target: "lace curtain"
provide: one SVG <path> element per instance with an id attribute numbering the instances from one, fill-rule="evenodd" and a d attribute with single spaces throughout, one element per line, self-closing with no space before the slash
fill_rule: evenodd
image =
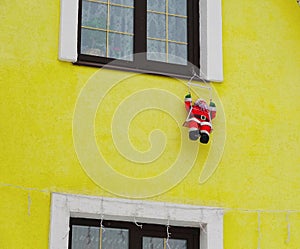
<path id="1" fill-rule="evenodd" d="M 94 1 L 82 0 L 81 53 L 91 55 L 120 59 L 133 60 L 133 45 L 134 9 L 133 0 L 108 0 Z M 187 64 L 187 0 L 147 0 L 147 59 L 157 61 L 179 64 Z"/>

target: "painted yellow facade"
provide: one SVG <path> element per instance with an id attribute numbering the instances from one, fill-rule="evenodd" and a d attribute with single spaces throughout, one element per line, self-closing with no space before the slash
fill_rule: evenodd
<path id="1" fill-rule="evenodd" d="M 299 169 L 300 161 L 300 117 L 300 46 L 300 8 L 294 0 L 241 1 L 233 0 L 223 0 L 223 37 L 224 83 L 212 83 L 221 112 L 215 122 L 216 135 L 226 120 L 224 152 L 216 170 L 206 182 L 200 184 L 198 180 L 211 145 L 201 145 L 193 168 L 181 182 L 169 190 L 148 198 L 153 201 L 224 207 L 224 249 L 279 249 L 300 247 L 300 173 Z M 59 1 L 27 1 L 4 0 L 0 5 L 1 14 L 0 107 L 1 120 L 0 125 L 0 249 L 31 248 L 48 248 L 51 191 L 56 192 L 112 197 L 118 196 L 103 189 L 88 176 L 80 163 L 75 150 L 72 132 L 74 113 L 79 93 L 98 69 L 62 62 L 57 59 L 59 27 Z M 179 98 L 183 98 L 187 90 L 183 83 L 166 77 L 142 75 L 132 77 L 130 73 L 101 70 L 102 82 L 109 80 L 112 74 L 128 78 L 124 84 L 114 88 L 97 110 L 95 122 L 95 136 L 103 156 L 115 170 L 131 177 L 152 177 L 167 169 L 180 150 L 179 132 L 188 132 L 177 125 L 184 121 L 186 113 L 176 102 L 174 106 L 176 115 L 182 119 L 177 121 L 166 112 L 159 110 L 145 110 L 132 118 L 128 133 L 132 144 L 142 152 L 151 149 L 147 136 L 156 128 L 162 129 L 166 137 L 157 137 L 168 143 L 160 158 L 148 165 L 131 162 L 118 155 L 110 133 L 110 122 L 116 106 L 134 91 L 150 87 L 171 92 Z M 152 98 L 158 102 L 163 102 L 162 98 L 153 93 Z M 133 187 L 144 188 L 143 183 Z M 189 143 L 185 146 L 193 147 L 194 143 Z M 223 138 L 220 134 L 213 138 Z"/>

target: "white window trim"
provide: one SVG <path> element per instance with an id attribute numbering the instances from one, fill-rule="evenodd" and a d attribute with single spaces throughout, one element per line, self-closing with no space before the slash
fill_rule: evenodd
<path id="1" fill-rule="evenodd" d="M 201 70 L 200 75 L 209 81 L 219 82 L 223 81 L 223 68 L 222 45 L 222 10 L 221 6 L 222 4 L 221 0 L 199 0 L 200 8 L 200 63 Z M 60 0 L 60 27 L 59 50 L 59 60 L 73 62 L 77 62 L 77 45 L 78 13 L 78 7 L 79 5 L 78 0 Z"/>
<path id="2" fill-rule="evenodd" d="M 51 212 L 49 249 L 68 249 L 69 233 L 69 223 L 70 217 L 89 218 L 124 221 L 148 223 L 170 225 L 196 227 L 200 227 L 200 249 L 223 249 L 223 209 L 217 208 L 189 205 L 135 200 L 89 196 L 52 193 L 51 198 Z"/>
<path id="3" fill-rule="evenodd" d="M 78 12 L 79 4 L 78 0 L 60 0 L 60 24 L 59 47 L 59 53 L 58 57 L 60 61 L 77 62 L 77 47 L 78 33 L 77 35 L 78 27 Z"/>
<path id="4" fill-rule="evenodd" d="M 202 72 L 199 74 L 207 80 L 217 82 L 223 82 L 223 65 L 222 32 L 222 0 L 200 0 L 199 4 L 200 4 L 200 43 L 200 67 Z"/>

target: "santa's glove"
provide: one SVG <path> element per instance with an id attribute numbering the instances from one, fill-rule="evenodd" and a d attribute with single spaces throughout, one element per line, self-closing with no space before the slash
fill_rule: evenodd
<path id="1" fill-rule="evenodd" d="M 214 102 L 210 101 L 210 103 L 208 109 L 210 112 L 211 119 L 214 119 L 216 116 L 216 110 L 217 112 L 216 106 Z"/>
<path id="2" fill-rule="evenodd" d="M 190 99 L 191 98 L 191 94 L 190 93 L 186 95 L 185 98 L 186 99 Z"/>
<path id="3" fill-rule="evenodd" d="M 216 107 L 215 103 L 211 101 L 210 100 L 209 106 L 212 107 Z"/>

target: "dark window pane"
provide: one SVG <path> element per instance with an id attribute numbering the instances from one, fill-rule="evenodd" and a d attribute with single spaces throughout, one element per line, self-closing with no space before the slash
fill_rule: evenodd
<path id="1" fill-rule="evenodd" d="M 187 65 L 187 45 L 183 45 L 169 42 L 169 44 L 168 49 L 169 47 L 168 62 L 171 63 L 178 64 Z"/>
<path id="2" fill-rule="evenodd" d="M 107 11 L 107 5 L 93 2 L 83 1 L 82 8 L 82 26 L 86 26 L 95 28 L 99 28 L 106 29 Z"/>
<path id="3" fill-rule="evenodd" d="M 106 56 L 106 32 L 94 30 L 90 30 L 88 29 L 82 28 L 81 35 L 81 53 L 83 54 L 99 56 Z"/>
<path id="4" fill-rule="evenodd" d="M 147 237 L 143 237 L 143 249 L 164 249 L 164 240 L 163 238 Z"/>
<path id="5" fill-rule="evenodd" d="M 176 249 L 187 249 L 187 242 L 186 240 L 178 239 L 169 239 L 168 244 L 169 244 L 169 248 Z"/>
<path id="6" fill-rule="evenodd" d="M 83 226 L 73 225 L 72 228 L 72 249 L 99 249 L 99 232 L 100 234 L 99 228 L 93 227 Z"/>
<path id="7" fill-rule="evenodd" d="M 166 238 L 148 237 L 143 237 L 143 248 L 141 249 L 162 249 L 166 248 L 177 249 L 187 249 L 187 240 L 181 239 L 171 239 L 171 237 L 168 241 Z"/>
<path id="8" fill-rule="evenodd" d="M 150 60 L 157 61 L 166 62 L 166 42 L 161 41 L 151 40 L 148 39 L 147 42 L 147 59 Z"/>
<path id="9" fill-rule="evenodd" d="M 147 3 L 147 10 L 161 12 L 166 12 L 166 0 L 148 0 Z"/>
<path id="10" fill-rule="evenodd" d="M 110 9 L 110 25 L 109 29 L 113 31 L 124 32 L 133 34 L 133 9 L 120 7 L 115 6 L 111 6 Z"/>
<path id="11" fill-rule="evenodd" d="M 187 42 L 187 19 L 185 18 L 176 17 L 172 16 L 169 16 L 169 26 L 168 24 L 169 30 L 169 40 L 183 42 Z"/>
<path id="12" fill-rule="evenodd" d="M 128 229 L 110 228 L 105 228 L 104 232 L 103 230 L 102 241 L 102 249 L 128 249 L 129 247 L 129 233 Z"/>
<path id="13" fill-rule="evenodd" d="M 133 36 L 118 34 L 113 33 L 109 33 L 108 39 L 109 41 L 109 45 L 108 43 L 109 48 L 109 52 L 108 56 L 109 58 L 113 58 L 133 61 Z"/>
<path id="14" fill-rule="evenodd" d="M 174 14 L 187 16 L 187 1 L 185 0 L 168 0 L 168 11 L 170 14 Z"/>
<path id="15" fill-rule="evenodd" d="M 160 14 L 148 13 L 147 16 L 147 36 L 152 38 L 156 38 L 165 39 L 166 37 L 166 20 L 165 15 Z"/>

